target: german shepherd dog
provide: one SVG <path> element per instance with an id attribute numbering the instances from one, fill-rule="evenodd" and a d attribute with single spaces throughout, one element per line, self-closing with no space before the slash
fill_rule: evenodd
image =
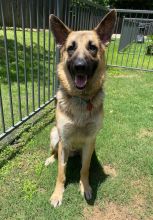
<path id="1" fill-rule="evenodd" d="M 112 10 L 106 15 L 96 28 L 92 30 L 74 31 L 70 30 L 60 19 L 53 15 L 50 15 L 50 21 L 51 29 L 58 47 L 60 47 L 61 59 L 60 63 L 58 65 L 58 76 L 60 84 L 56 97 L 57 98 L 56 115 L 56 126 L 51 131 L 51 145 L 52 153 L 51 157 L 46 160 L 46 165 L 53 162 L 56 156 L 58 156 L 58 174 L 55 189 L 51 197 L 50 201 L 53 206 L 56 207 L 61 205 L 62 201 L 66 176 L 65 176 L 68 157 L 76 152 L 80 152 L 82 160 L 82 166 L 80 174 L 80 190 L 82 195 L 89 201 L 92 197 L 92 190 L 89 183 L 89 170 L 91 158 L 95 147 L 96 136 L 101 127 L 103 118 L 103 105 L 104 95 L 103 86 L 105 78 L 105 60 L 104 55 L 106 46 L 109 42 L 114 29 L 116 18 L 116 11 Z"/>

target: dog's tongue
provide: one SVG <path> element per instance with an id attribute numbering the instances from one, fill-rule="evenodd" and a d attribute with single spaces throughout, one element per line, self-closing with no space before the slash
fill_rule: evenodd
<path id="1" fill-rule="evenodd" d="M 75 75 L 75 85 L 79 88 L 81 89 L 84 88 L 87 82 L 87 75 L 81 75 L 77 74 L 79 75 Z"/>

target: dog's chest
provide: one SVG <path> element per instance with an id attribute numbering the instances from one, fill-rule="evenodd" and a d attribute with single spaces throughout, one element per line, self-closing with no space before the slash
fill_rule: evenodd
<path id="1" fill-rule="evenodd" d="M 102 120 L 101 116 L 99 115 L 96 117 L 95 118 L 91 117 L 89 118 L 82 115 L 83 116 L 77 117 L 73 120 L 69 119 L 71 118 L 64 117 L 58 118 L 58 126 L 61 137 L 66 146 L 69 146 L 69 148 L 75 148 L 73 149 L 80 148 L 84 145 L 89 141 L 96 137 L 96 135 L 99 129 L 101 128 Z"/>
<path id="2" fill-rule="evenodd" d="M 72 100 L 72 102 L 63 102 L 61 106 L 65 108 L 62 112 L 59 103 L 57 106 L 57 125 L 60 132 L 61 137 L 67 145 L 76 146 L 80 146 L 84 144 L 89 140 L 95 138 L 96 135 L 102 124 L 102 107 L 100 106 L 98 107 L 98 111 L 97 109 L 93 109 L 89 111 L 87 108 L 88 103 L 82 102 L 78 100 Z"/>

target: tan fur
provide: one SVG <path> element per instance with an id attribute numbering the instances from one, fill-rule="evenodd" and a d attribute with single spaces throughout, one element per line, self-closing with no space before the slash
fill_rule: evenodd
<path id="1" fill-rule="evenodd" d="M 97 29 L 90 31 L 71 31 L 60 22 L 59 27 L 65 29 L 67 36 L 61 48 L 61 61 L 58 66 L 58 76 L 60 83 L 60 87 L 57 93 L 56 122 L 56 127 L 53 128 L 51 132 L 51 145 L 53 153 L 58 152 L 58 175 L 55 189 L 51 197 L 51 204 L 55 207 L 61 204 L 64 190 L 66 163 L 71 152 L 80 151 L 82 156 L 82 166 L 80 174 L 80 186 L 81 194 L 85 196 L 87 200 L 92 198 L 92 191 L 89 182 L 89 170 L 92 154 L 94 150 L 97 132 L 101 129 L 103 116 L 103 102 L 104 98 L 103 85 L 105 78 L 105 61 L 104 57 L 105 47 L 97 33 L 99 29 Z M 88 80 L 86 87 L 82 91 L 76 88 L 68 70 L 66 62 L 69 59 L 67 50 L 68 46 L 72 44 L 73 41 L 77 42 L 77 48 L 74 54 L 80 58 L 87 57 L 98 60 L 98 65 L 92 78 Z M 90 40 L 97 46 L 98 50 L 96 54 L 92 56 L 92 55 L 87 48 L 87 44 Z M 56 38 L 60 36 L 59 30 L 56 30 L 56 25 L 58 25 L 59 20 L 55 17 L 52 22 L 52 28 Z M 87 110 L 88 100 L 92 102 L 93 107 L 91 111 Z M 54 160 L 53 154 L 46 162 L 47 165 Z M 62 34 L 59 44 L 61 44 L 64 38 Z"/>
<path id="2" fill-rule="evenodd" d="M 58 66 L 58 75 L 60 82 L 64 88 L 65 89 L 67 90 L 67 93 L 73 96 L 78 96 L 76 95 L 83 97 L 90 97 L 94 95 L 102 85 L 104 81 L 105 74 L 105 70 L 104 47 L 99 40 L 95 31 L 72 31 L 69 35 L 65 44 L 61 51 L 61 54 L 62 58 L 60 63 Z M 73 41 L 77 41 L 78 47 L 76 52 L 80 58 L 86 56 L 91 56 L 87 50 L 86 47 L 88 41 L 92 40 L 99 49 L 96 58 L 97 59 L 101 61 L 92 80 L 93 81 L 89 81 L 83 94 L 82 95 L 82 91 L 80 91 L 75 87 L 70 75 L 69 74 L 66 64 L 66 60 L 68 59 L 68 55 L 66 51 L 66 49 Z M 93 84 L 94 81 L 94 86 Z"/>

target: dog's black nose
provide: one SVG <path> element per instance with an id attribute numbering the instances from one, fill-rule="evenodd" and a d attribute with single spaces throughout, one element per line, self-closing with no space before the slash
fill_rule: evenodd
<path id="1" fill-rule="evenodd" d="M 76 72 L 84 72 L 86 70 L 87 66 L 87 64 L 85 60 L 83 59 L 79 59 L 79 58 L 75 60 L 74 63 L 74 68 Z"/>

